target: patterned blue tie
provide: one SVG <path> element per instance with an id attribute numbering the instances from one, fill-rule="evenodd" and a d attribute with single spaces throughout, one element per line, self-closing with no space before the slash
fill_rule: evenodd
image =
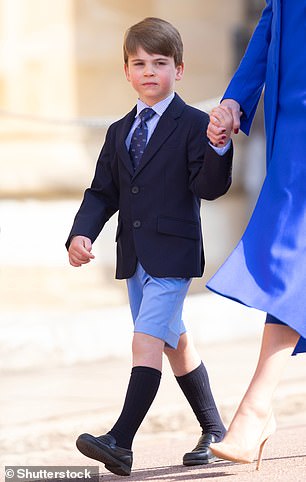
<path id="1" fill-rule="evenodd" d="M 140 124 L 136 127 L 133 133 L 129 150 L 132 161 L 133 162 L 134 170 L 138 167 L 139 164 L 147 143 L 147 138 L 148 128 L 146 123 L 150 119 L 155 115 L 155 111 L 150 108 L 145 108 L 140 112 L 139 116 L 141 120 Z"/>

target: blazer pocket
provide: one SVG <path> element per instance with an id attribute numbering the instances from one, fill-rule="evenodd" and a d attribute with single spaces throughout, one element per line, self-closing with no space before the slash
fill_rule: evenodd
<path id="1" fill-rule="evenodd" d="M 200 238 L 200 225 L 196 222 L 174 218 L 166 217 L 159 217 L 157 220 L 157 231 L 160 233 L 169 235 L 182 237 L 190 239 L 199 240 Z"/>

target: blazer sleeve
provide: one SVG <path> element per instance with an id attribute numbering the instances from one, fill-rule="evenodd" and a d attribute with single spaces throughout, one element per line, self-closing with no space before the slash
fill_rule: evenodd
<path id="1" fill-rule="evenodd" d="M 202 113 L 201 118 L 197 122 L 193 122 L 190 130 L 188 142 L 188 157 L 189 179 L 189 188 L 197 197 L 208 200 L 213 200 L 221 196 L 227 192 L 231 184 L 232 176 L 232 169 L 233 149 L 232 142 L 229 150 L 222 157 L 209 145 L 208 140 L 205 134 L 207 130 L 208 122 L 209 118 L 207 114 Z"/>
<path id="2" fill-rule="evenodd" d="M 271 39 L 272 11 L 272 0 L 267 0 L 267 4 L 258 23 L 238 68 L 225 92 L 222 100 L 231 98 L 237 101 L 240 105 L 243 112 L 241 119 L 241 129 L 244 133 L 249 134 L 250 129 L 256 110 L 263 88 L 265 82 L 269 47 Z"/>
<path id="3" fill-rule="evenodd" d="M 114 135 L 112 135 L 112 125 L 108 130 L 103 147 L 101 151 L 98 159 L 94 176 L 91 186 L 85 190 L 83 200 L 79 209 L 74 219 L 73 225 L 66 243 L 68 250 L 72 237 L 78 235 L 89 237 L 93 243 L 105 224 L 112 215 L 118 210 L 119 204 L 119 196 L 113 174 L 112 161 L 114 151 Z"/>

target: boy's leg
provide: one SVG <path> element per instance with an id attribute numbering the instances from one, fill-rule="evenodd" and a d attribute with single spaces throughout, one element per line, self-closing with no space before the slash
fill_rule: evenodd
<path id="1" fill-rule="evenodd" d="M 181 322 L 181 311 L 184 298 L 190 284 L 188 280 L 176 280 L 150 277 L 139 264 L 135 276 L 127 282 L 131 309 L 134 321 L 135 330 L 132 347 L 133 357 L 133 367 L 130 381 L 122 413 L 114 426 L 109 433 L 114 436 L 119 446 L 130 450 L 134 436 L 151 405 L 158 390 L 162 368 L 162 359 L 165 343 L 173 343 L 173 347 L 177 346 Z"/>
<path id="2" fill-rule="evenodd" d="M 162 368 L 162 360 L 165 342 L 173 343 L 175 347 L 179 339 L 180 323 L 177 323 L 177 313 L 181 314 L 182 304 L 189 285 L 189 281 L 158 278 L 152 277 L 145 272 L 141 265 L 138 266 L 134 277 L 128 281 L 128 290 L 130 303 L 135 329 L 132 346 L 133 360 L 133 369 L 123 409 L 119 419 L 109 433 L 114 436 L 119 446 L 130 449 L 136 432 L 150 407 L 158 390 Z"/>
<path id="3" fill-rule="evenodd" d="M 185 454 L 182 462 L 186 465 L 193 465 L 204 464 L 212 462 L 216 459 L 208 449 L 211 442 L 222 440 L 226 430 L 221 419 L 212 394 L 207 371 L 196 350 L 193 343 L 187 333 L 182 333 L 178 346 L 175 351 L 165 347 L 165 352 L 168 358 L 176 379 L 193 410 L 199 422 L 202 429 L 202 435 L 197 445 L 193 451 Z"/>
<path id="4" fill-rule="evenodd" d="M 98 437 L 94 437 L 88 434 L 84 434 L 79 437 L 77 445 L 81 452 L 88 456 L 103 462 L 108 470 L 120 475 L 130 475 L 132 463 L 132 451 L 130 450 L 134 435 L 151 405 L 157 392 L 160 382 L 163 350 L 166 342 L 175 348 L 179 340 L 180 318 L 183 301 L 190 284 L 189 280 L 176 280 L 150 277 L 139 264 L 136 273 L 128 282 L 128 287 L 131 309 L 135 327 L 133 342 L 133 367 L 122 412 L 115 424 L 108 434 Z"/>
<path id="5" fill-rule="evenodd" d="M 185 454 L 184 463 L 193 464 L 195 459 L 197 464 L 208 463 L 217 459 L 208 450 L 209 444 L 213 441 L 221 440 L 225 433 L 225 428 L 218 412 L 211 390 L 207 372 L 190 338 L 187 334 L 182 318 L 184 300 L 190 284 L 190 280 L 184 279 L 150 279 L 144 285 L 144 300 L 146 289 L 150 290 L 150 297 L 156 301 L 152 307 L 149 302 L 141 304 L 138 317 L 135 323 L 135 330 L 145 331 L 146 327 L 142 322 L 154 317 L 155 325 L 152 329 L 152 320 L 150 326 L 151 334 L 162 337 L 166 342 L 164 350 L 168 357 L 174 373 L 180 386 L 191 406 L 202 428 L 202 436 L 197 447 L 197 453 Z M 168 335 L 163 332 L 164 326 L 168 327 Z M 156 323 L 164 318 L 164 323 L 160 326 Z M 162 303 L 165 296 L 166 302 Z"/>
<path id="6" fill-rule="evenodd" d="M 115 438 L 118 445 L 123 448 L 130 449 L 135 435 L 154 399 L 160 384 L 164 344 L 163 340 L 141 333 L 135 333 L 133 339 L 133 366 L 125 400 L 122 411 L 117 421 L 109 433 Z"/>
<path id="7" fill-rule="evenodd" d="M 138 429 L 150 407 L 154 399 L 160 384 L 161 374 L 160 370 L 164 344 L 162 340 L 146 335 L 135 333 L 133 341 L 133 348 L 136 354 L 136 361 L 141 365 L 133 366 L 124 403 L 120 416 L 113 427 L 107 434 L 97 437 L 87 434 L 81 434 L 77 441 L 77 446 L 82 453 L 87 456 L 103 462 L 108 470 L 118 475 L 130 475 L 131 471 L 133 456 L 131 448 L 134 437 Z"/>

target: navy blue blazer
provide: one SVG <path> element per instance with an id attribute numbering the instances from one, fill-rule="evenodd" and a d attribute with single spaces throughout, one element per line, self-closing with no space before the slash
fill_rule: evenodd
<path id="1" fill-rule="evenodd" d="M 231 184 L 232 148 L 223 156 L 219 156 L 209 145 L 205 135 L 209 119 L 207 114 L 188 105 L 176 94 L 174 98 L 160 119 L 147 145 L 140 164 L 134 172 L 125 141 L 136 115 L 136 107 L 123 118 L 111 125 L 107 132 L 105 142 L 98 159 L 95 174 L 90 188 L 85 190 L 83 201 L 76 215 L 66 246 L 68 248 L 72 237 L 78 235 L 86 236 L 94 242 L 104 225 L 113 214 L 119 210 L 118 225 L 116 234 L 117 250 L 116 279 L 130 278 L 134 274 L 138 260 L 149 275 L 160 277 L 201 277 L 204 269 L 204 255 L 200 215 L 200 198 L 212 200 L 224 194 Z"/>

